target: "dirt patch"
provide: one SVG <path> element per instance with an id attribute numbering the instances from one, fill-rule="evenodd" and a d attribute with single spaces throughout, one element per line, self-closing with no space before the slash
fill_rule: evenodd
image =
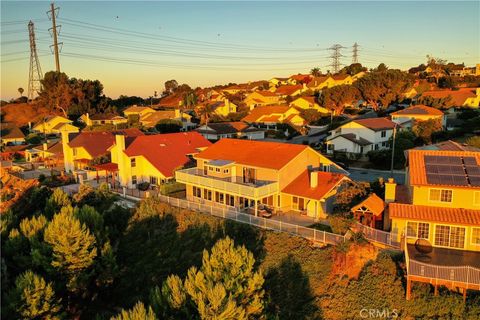
<path id="1" fill-rule="evenodd" d="M 352 244 L 346 253 L 339 250 L 335 250 L 333 254 L 333 259 L 334 261 L 332 269 L 332 276 L 346 276 L 350 279 L 358 279 L 358 278 L 366 263 L 376 260 L 378 254 L 378 250 L 374 245 L 367 243 L 369 244 Z"/>
<path id="2" fill-rule="evenodd" d="M 16 104 L 8 104 L 1 107 L 2 113 L 2 122 L 11 122 L 18 126 L 18 127 L 27 126 L 29 122 L 36 123 L 42 120 L 44 117 L 53 114 L 45 107 L 39 106 L 34 103 L 29 104 L 25 103 L 20 103 Z"/>
<path id="3" fill-rule="evenodd" d="M 0 201 L 0 212 L 2 214 L 12 206 L 12 204 L 16 203 L 20 197 L 24 194 L 24 192 L 34 186 L 38 185 L 40 183 L 36 180 L 23 180 L 16 177 L 10 174 L 2 169 L 0 173 L 1 174 L 0 178 L 1 182 L 0 196 L 2 201 Z"/>

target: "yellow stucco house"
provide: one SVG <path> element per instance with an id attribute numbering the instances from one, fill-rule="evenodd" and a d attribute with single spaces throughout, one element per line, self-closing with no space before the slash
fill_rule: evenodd
<path id="1" fill-rule="evenodd" d="M 149 107 L 143 106 L 138 106 L 134 105 L 124 110 L 123 113 L 127 118 L 132 115 L 136 115 L 139 116 L 140 119 L 149 114 L 155 112 L 155 110 Z"/>
<path id="2" fill-rule="evenodd" d="M 214 112 L 217 115 L 225 117 L 229 115 L 231 113 L 236 113 L 238 108 L 237 105 L 231 102 L 227 99 L 222 100 L 224 101 L 218 101 L 213 104 Z"/>
<path id="3" fill-rule="evenodd" d="M 186 184 L 186 196 L 188 200 L 217 206 L 223 206 L 235 208 L 259 215 L 259 206 L 264 205 L 277 212 L 283 212 L 292 211 L 318 219 L 322 219 L 332 212 L 333 204 L 337 190 L 347 178 L 343 170 L 330 160 L 308 146 L 282 143 L 234 139 L 226 138 L 217 142 L 195 156 L 197 163 L 196 167 L 176 171 L 176 181 Z"/>
<path id="4" fill-rule="evenodd" d="M 269 85 L 270 87 L 274 87 L 282 85 L 287 85 L 289 80 L 289 78 L 285 78 L 275 77 L 269 80 Z"/>
<path id="5" fill-rule="evenodd" d="M 411 281 L 427 282 L 435 286 L 435 293 L 438 286 L 443 285 L 451 289 L 462 289 L 465 299 L 467 289 L 480 290 L 480 279 L 473 277 L 468 278 L 467 274 L 480 274 L 480 152 L 421 150 L 412 149 L 407 152 L 408 163 L 405 188 L 399 189 L 393 180 L 386 183 L 386 201 L 390 202 L 388 206 L 389 217 L 391 221 L 391 232 L 404 247 L 407 267 L 407 299 L 410 299 Z"/>
<path id="6" fill-rule="evenodd" d="M 351 85 L 354 81 L 354 80 L 351 75 L 345 74 L 336 74 L 338 75 L 333 75 L 331 76 L 334 81 L 334 85 Z"/>
<path id="7" fill-rule="evenodd" d="M 293 100 L 290 104 L 290 106 L 306 110 L 311 109 L 313 109 L 321 113 L 326 114 L 330 114 L 329 110 L 325 108 L 320 106 L 316 101 L 314 96 L 303 96 Z"/>
<path id="8" fill-rule="evenodd" d="M 257 91 L 253 92 L 247 96 L 246 97 L 244 101 L 247 106 L 251 109 L 252 109 L 258 106 L 264 106 L 268 105 L 279 104 L 282 100 L 282 98 L 278 95 L 273 92 L 266 90 L 262 91 Z"/>
<path id="9" fill-rule="evenodd" d="M 89 113 L 86 113 L 79 118 L 79 121 L 83 122 L 86 125 L 90 127 L 91 126 L 104 125 L 106 124 L 116 126 L 121 124 L 125 124 L 129 121 L 126 118 L 118 115 L 112 114 L 102 114 L 98 113 L 93 115 L 89 115 Z"/>
<path id="10" fill-rule="evenodd" d="M 33 125 L 32 131 L 34 132 L 48 134 L 61 134 L 62 131 L 71 132 L 78 132 L 79 130 L 78 128 L 72 125 L 72 121 L 64 117 L 60 116 L 49 116 L 44 119 L 44 121 L 41 121 L 34 126 Z"/>
<path id="11" fill-rule="evenodd" d="M 210 145 L 210 142 L 197 132 L 187 132 L 183 133 L 177 133 L 139 136 L 132 140 L 121 134 L 115 135 L 115 144 L 109 149 L 112 155 L 112 162 L 118 163 L 118 181 L 120 185 L 130 188 L 134 188 L 140 183 L 147 182 L 152 186 L 157 186 L 164 182 L 173 178 L 176 170 L 181 168 L 186 165 L 191 164 L 193 160 L 192 156 Z"/>
<path id="12" fill-rule="evenodd" d="M 430 96 L 437 99 L 448 98 L 452 102 L 453 106 L 458 107 L 464 106 L 467 107 L 478 108 L 480 105 L 480 88 L 461 88 L 457 90 L 438 90 L 426 91 L 422 93 L 422 97 Z"/>
<path id="13" fill-rule="evenodd" d="M 324 88 L 329 88 L 335 86 L 336 84 L 335 80 L 330 76 L 326 75 L 327 76 L 323 76 L 313 77 L 311 81 L 307 84 L 307 88 L 313 91 L 318 91 L 323 89 Z"/>
<path id="14" fill-rule="evenodd" d="M 254 109 L 245 117 L 242 120 L 243 122 L 259 124 L 271 125 L 275 125 L 279 123 L 288 123 L 292 124 L 296 126 L 302 126 L 306 124 L 306 120 L 302 117 L 299 110 L 293 107 L 287 106 L 262 106 Z"/>

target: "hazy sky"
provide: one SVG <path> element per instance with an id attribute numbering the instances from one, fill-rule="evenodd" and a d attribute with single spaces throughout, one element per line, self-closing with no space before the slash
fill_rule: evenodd
<path id="1" fill-rule="evenodd" d="M 59 39 L 63 44 L 60 59 L 61 69 L 71 77 L 100 80 L 104 85 L 106 95 L 116 98 L 119 94 L 150 96 L 155 90 L 161 91 L 166 80 L 175 79 L 180 83 L 187 83 L 192 87 L 271 78 L 309 71 L 315 65 L 323 71 L 331 70 L 328 48 L 335 44 L 343 44 L 341 63 L 350 65 L 352 58 L 352 46 L 356 41 L 360 46 L 359 61 L 370 68 L 384 61 L 388 66 L 404 69 L 425 62 L 427 54 L 470 65 L 480 62 L 480 2 L 411 1 L 341 2 L 234 2 L 228 1 L 206 2 L 59 1 L 55 4 L 60 7 L 58 22 L 61 27 Z M 46 15 L 50 2 L 1 1 L 1 98 L 7 99 L 18 96 L 17 87 L 28 88 L 29 52 L 27 24 L 30 19 L 35 23 L 38 53 L 43 73 L 54 69 L 54 59 L 49 47 L 52 42 L 48 29 L 52 26 Z"/>

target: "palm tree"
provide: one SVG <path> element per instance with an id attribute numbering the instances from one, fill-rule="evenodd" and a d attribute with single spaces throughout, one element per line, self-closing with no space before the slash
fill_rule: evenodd
<path id="1" fill-rule="evenodd" d="M 198 116 L 199 116 L 201 120 L 202 118 L 205 125 L 208 125 L 208 123 L 210 116 L 214 113 L 215 109 L 215 108 L 214 104 L 209 104 L 207 103 L 198 110 Z"/>
<path id="2" fill-rule="evenodd" d="M 23 95 L 24 89 L 21 87 L 17 89 L 20 94 L 21 98 Z"/>
<path id="3" fill-rule="evenodd" d="M 321 75 L 320 69 L 317 67 L 313 67 L 315 68 L 312 68 L 310 72 L 312 76 L 317 77 Z"/>

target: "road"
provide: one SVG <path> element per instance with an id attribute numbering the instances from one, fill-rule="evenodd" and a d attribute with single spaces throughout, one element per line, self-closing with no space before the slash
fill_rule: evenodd
<path id="1" fill-rule="evenodd" d="M 350 178 L 355 181 L 367 181 L 369 182 L 377 180 L 378 178 L 383 177 L 386 181 L 390 176 L 390 171 L 384 171 L 369 169 L 351 168 L 347 170 L 350 174 Z M 395 180 L 398 184 L 405 184 L 405 173 L 402 171 L 394 171 L 393 176 Z"/>

